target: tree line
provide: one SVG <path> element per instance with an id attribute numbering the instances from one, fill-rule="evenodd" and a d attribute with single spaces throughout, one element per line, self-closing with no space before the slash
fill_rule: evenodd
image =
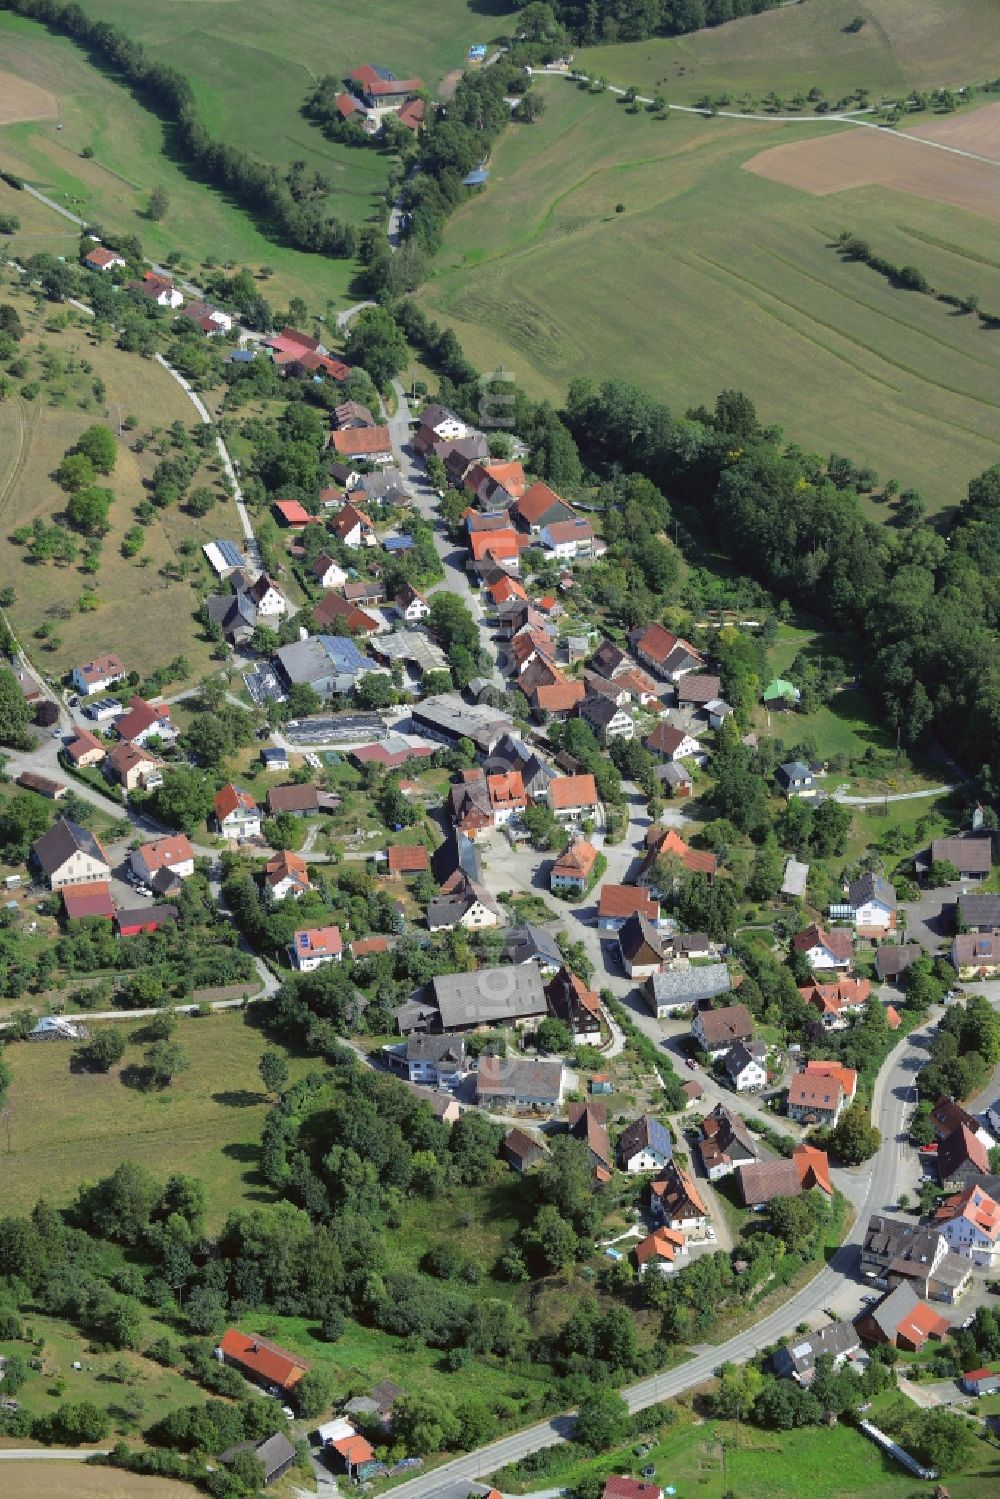
<path id="1" fill-rule="evenodd" d="M 200 115 L 193 89 L 186 76 L 173 66 L 150 60 L 143 46 L 110 22 L 93 20 L 71 0 L 0 0 L 0 7 L 43 24 L 50 30 L 67 36 L 113 67 L 134 88 L 141 100 L 165 119 L 181 157 L 204 179 L 232 195 L 294 248 L 339 258 L 350 258 L 356 251 L 354 228 L 339 221 L 326 210 L 326 190 L 306 191 L 292 170 L 285 172 L 211 136 Z"/>

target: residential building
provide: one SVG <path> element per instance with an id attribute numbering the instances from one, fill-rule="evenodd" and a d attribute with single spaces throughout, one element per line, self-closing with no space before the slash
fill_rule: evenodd
<path id="1" fill-rule="evenodd" d="M 83 665 L 74 667 L 72 671 L 72 680 L 75 691 L 82 696 L 90 696 L 104 692 L 111 686 L 125 678 L 128 673 L 118 657 L 112 653 L 107 653 Z"/>
<path id="2" fill-rule="evenodd" d="M 882 982 L 897 984 L 915 960 L 924 956 L 923 948 L 917 943 L 885 943 L 878 946 L 876 953 L 876 974 Z"/>
<path id="3" fill-rule="evenodd" d="M 126 742 L 119 742 L 105 757 L 103 769 L 106 776 L 129 792 L 139 788 L 148 790 L 162 783 L 162 775 L 159 763 L 151 753 Z"/>
<path id="4" fill-rule="evenodd" d="M 178 736 L 178 731 L 172 721 L 169 708 L 166 704 L 152 705 L 137 695 L 131 698 L 129 710 L 115 722 L 115 730 L 120 740 L 142 747 L 155 738 L 169 744 L 174 742 Z"/>
<path id="5" fill-rule="evenodd" d="M 503 940 L 504 956 L 513 964 L 533 963 L 545 977 L 557 972 L 562 967 L 563 959 L 554 935 L 528 922 L 510 928 L 505 932 Z"/>
<path id="6" fill-rule="evenodd" d="M 603 1100 L 592 1098 L 585 1103 L 571 1102 L 567 1109 L 568 1128 L 570 1135 L 586 1144 L 590 1153 L 590 1161 L 599 1182 L 605 1182 L 610 1179 L 614 1166 L 614 1159 L 607 1128 L 607 1111 Z"/>
<path id="7" fill-rule="evenodd" d="M 365 64 L 350 73 L 349 80 L 356 94 L 368 110 L 377 117 L 400 111 L 412 96 L 419 94 L 424 88 L 423 82 L 418 77 L 400 81 L 387 69 L 369 64 Z"/>
<path id="8" fill-rule="evenodd" d="M 973 1183 L 938 1206 L 934 1218 L 934 1226 L 946 1241 L 950 1249 L 980 1268 L 995 1270 L 1000 1256 L 1000 1205 L 979 1186 Z"/>
<path id="9" fill-rule="evenodd" d="M 963 979 L 993 976 L 1000 971 L 1000 930 L 988 933 L 971 932 L 958 935 L 953 940 L 950 953 L 950 958 L 958 976 Z"/>
<path id="10" fill-rule="evenodd" d="M 315 626 L 321 630 L 326 630 L 333 626 L 335 620 L 342 619 L 347 630 L 353 635 L 375 635 L 388 626 L 378 618 L 368 613 L 358 605 L 337 593 L 328 593 L 313 607 L 312 615 Z"/>
<path id="11" fill-rule="evenodd" d="M 84 263 L 88 268 L 103 272 L 118 268 L 123 268 L 128 264 L 122 255 L 103 246 L 97 245 L 84 258 Z"/>
<path id="12" fill-rule="evenodd" d="M 619 740 L 632 741 L 635 731 L 635 724 L 631 713 L 604 695 L 594 694 L 580 701 L 577 715 L 590 726 L 601 743 L 606 744 Z"/>
<path id="13" fill-rule="evenodd" d="M 549 871 L 549 885 L 552 892 L 582 894 L 586 888 L 597 859 L 597 851 L 593 844 L 584 839 L 578 839 L 568 845 L 565 851 L 554 860 Z"/>
<path id="14" fill-rule="evenodd" d="M 177 879 L 186 879 L 194 874 L 194 850 L 188 838 L 183 834 L 174 834 L 141 846 L 131 852 L 130 861 L 134 873 L 147 884 L 152 885 L 157 876 L 164 870 Z"/>
<path id="15" fill-rule="evenodd" d="M 503 827 L 527 809 L 527 800 L 520 772 L 513 770 L 486 776 L 487 789 L 493 818 L 493 825 L 497 828 Z"/>
<path id="16" fill-rule="evenodd" d="M 549 1112 L 561 1105 L 565 1070 L 561 1061 L 552 1059 L 533 1060 L 511 1057 L 502 1058 L 483 1054 L 479 1059 L 476 1083 L 476 1101 L 488 1108 L 528 1108 L 541 1112 Z"/>
<path id="17" fill-rule="evenodd" d="M 995 1134 L 959 1104 L 947 1095 L 941 1095 L 937 1100 L 929 1115 L 936 1137 L 939 1141 L 945 1138 L 960 1126 L 966 1126 L 987 1150 L 998 1144 Z"/>
<path id="18" fill-rule="evenodd" d="M 644 1114 L 625 1128 L 618 1141 L 617 1151 L 620 1168 L 630 1174 L 662 1170 L 672 1159 L 672 1141 L 669 1131 L 653 1116 Z"/>
<path id="19" fill-rule="evenodd" d="M 595 538 L 593 528 L 590 522 L 575 517 L 567 520 L 548 521 L 540 530 L 540 538 L 543 545 L 558 561 L 566 561 L 592 555 L 595 549 Z"/>
<path id="20" fill-rule="evenodd" d="M 772 1366 L 779 1377 L 790 1378 L 807 1387 L 814 1377 L 817 1359 L 824 1355 L 831 1358 L 835 1369 L 840 1367 L 845 1360 L 852 1359 L 861 1347 L 861 1338 L 853 1323 L 846 1321 L 826 1323 L 815 1331 L 799 1336 L 794 1343 L 779 1348 L 772 1357 Z"/>
<path id="21" fill-rule="evenodd" d="M 136 292 L 146 297 L 160 307 L 175 309 L 183 305 L 184 298 L 180 290 L 176 288 L 170 278 L 151 270 L 145 272 L 142 278 L 130 280 L 126 284 L 128 290 Z"/>
<path id="22" fill-rule="evenodd" d="M 219 336 L 231 332 L 234 322 L 232 315 L 201 300 L 196 300 L 186 305 L 181 315 L 193 322 L 208 336 Z"/>
<path id="23" fill-rule="evenodd" d="M 814 922 L 792 938 L 793 951 L 804 954 L 814 970 L 833 969 L 844 969 L 849 968 L 853 954 L 853 934 L 847 930 L 835 928 L 828 930 Z"/>
<path id="24" fill-rule="evenodd" d="M 717 856 L 712 852 L 692 849 L 676 831 L 655 824 L 647 830 L 645 841 L 646 852 L 636 879 L 637 884 L 665 895 L 674 893 L 681 869 L 693 874 L 704 874 L 710 879 L 714 878 L 717 868 Z M 676 861 L 676 872 L 671 872 L 671 861 Z"/>
<path id="25" fill-rule="evenodd" d="M 652 898 L 647 890 L 636 886 L 605 884 L 601 888 L 598 906 L 598 924 L 600 931 L 617 932 L 633 915 L 641 915 L 650 923 L 655 925 L 659 920 L 660 911 L 659 902 Z"/>
<path id="26" fill-rule="evenodd" d="M 309 572 L 321 588 L 328 589 L 339 589 L 348 581 L 348 575 L 338 562 L 324 552 L 310 565 Z"/>
<path id="27" fill-rule="evenodd" d="M 687 1236 L 703 1234 L 708 1222 L 708 1213 L 691 1176 L 671 1160 L 650 1185 L 650 1206 L 655 1217 L 666 1226 Z"/>
<path id="28" fill-rule="evenodd" d="M 937 1154 L 937 1168 L 940 1185 L 946 1189 L 959 1190 L 981 1177 L 989 1174 L 989 1162 L 987 1148 L 967 1126 L 962 1124 L 940 1141 Z"/>
<path id="29" fill-rule="evenodd" d="M 880 936 L 896 927 L 896 895 L 894 887 L 883 876 L 867 871 L 849 885 L 847 902 L 851 909 L 856 933 L 865 936 Z"/>
<path id="30" fill-rule="evenodd" d="M 738 1092 L 747 1092 L 758 1091 L 767 1085 L 766 1047 L 763 1042 L 745 1042 L 741 1041 L 734 1044 L 726 1053 L 723 1059 L 723 1067 L 734 1089 Z"/>
<path id="31" fill-rule="evenodd" d="M 483 886 L 466 880 L 462 885 L 446 896 L 432 900 L 428 904 L 426 915 L 428 929 L 433 932 L 461 927 L 465 930 L 478 930 L 494 928 L 501 925 L 503 918 L 501 909 Z"/>
<path id="32" fill-rule="evenodd" d="M 663 678 L 678 684 L 684 676 L 704 665 L 704 658 L 692 645 L 657 622 L 630 631 L 630 642 L 639 661 Z M 712 696 L 718 696 L 717 690 Z"/>
<path id="33" fill-rule="evenodd" d="M 62 817 L 32 844 L 32 857 L 48 881 L 51 890 L 60 889 L 67 885 L 81 885 L 111 880 L 111 869 L 109 861 L 97 836 L 66 817 Z"/>
<path id="34" fill-rule="evenodd" d="M 430 607 L 426 600 L 410 584 L 405 583 L 396 595 L 394 601 L 396 612 L 408 623 L 420 623 L 430 615 Z"/>
<path id="35" fill-rule="evenodd" d="M 753 1038 L 753 1021 L 746 1007 L 740 1003 L 722 1007 L 696 1010 L 692 1022 L 692 1034 L 700 1049 L 706 1052 L 714 1060 L 725 1055 L 736 1042 L 747 1042 Z"/>
<path id="36" fill-rule="evenodd" d="M 948 1332 L 948 1323 L 919 1298 L 911 1286 L 903 1283 L 886 1293 L 876 1305 L 865 1308 L 855 1320 L 855 1325 L 865 1341 L 918 1352 L 930 1337 L 941 1338 Z"/>
<path id="37" fill-rule="evenodd" d="M 547 1016 L 548 1007 L 539 970 L 532 964 L 514 966 L 484 967 L 475 972 L 438 975 L 429 982 L 429 998 L 436 1005 L 442 1031 L 463 1031 L 485 1026 L 505 1024 L 521 1028 Z"/>
<path id="38" fill-rule="evenodd" d="M 658 971 L 664 962 L 664 949 L 658 934 L 645 916 L 637 912 L 625 921 L 618 932 L 618 940 L 622 963 L 629 978 L 645 979 Z"/>
<path id="39" fill-rule="evenodd" d="M 204 603 L 211 624 L 218 626 L 226 643 L 233 647 L 245 644 L 252 637 L 257 621 L 257 610 L 246 591 L 221 595 L 210 595 Z"/>
<path id="40" fill-rule="evenodd" d="M 282 901 L 290 896 L 296 900 L 312 888 L 307 869 L 306 861 L 293 851 L 285 850 L 274 855 L 266 863 L 263 875 L 264 888 L 275 902 Z"/>
<path id="41" fill-rule="evenodd" d="M 781 763 L 775 771 L 775 781 L 777 786 L 787 797 L 798 796 L 813 796 L 815 791 L 815 778 L 809 766 L 801 761 Z"/>
<path id="42" fill-rule="evenodd" d="M 987 1368 L 981 1368 L 965 1373 L 961 1377 L 961 1385 L 964 1393 L 977 1397 L 1000 1392 L 1000 1374 Z"/>
<path id="43" fill-rule="evenodd" d="M 677 685 L 676 692 L 676 700 L 678 708 L 692 710 L 706 717 L 708 716 L 708 703 L 714 703 L 719 699 L 721 690 L 721 679 L 715 675 L 692 672 L 683 675 Z"/>
<path id="44" fill-rule="evenodd" d="M 560 497 L 547 485 L 537 480 L 517 498 L 511 508 L 511 513 L 515 521 L 532 535 L 541 536 L 546 528 L 554 524 L 572 523 L 579 518 L 572 506 Z"/>
<path id="45" fill-rule="evenodd" d="M 265 622 L 278 620 L 288 612 L 289 606 L 281 590 L 266 573 L 261 572 L 251 581 L 242 571 L 238 571 L 231 576 L 238 593 L 246 595 L 252 603 L 259 619 Z"/>
<path id="46" fill-rule="evenodd" d="M 570 678 L 551 662 L 537 656 L 517 679 L 516 686 L 524 694 L 533 710 L 537 713 L 559 718 L 568 717 L 584 699 L 585 687 L 582 682 Z"/>
<path id="47" fill-rule="evenodd" d="M 245 1334 L 234 1328 L 229 1328 L 219 1342 L 218 1351 L 227 1363 L 234 1365 L 249 1379 L 266 1387 L 276 1386 L 284 1393 L 289 1393 L 311 1366 L 296 1355 L 257 1335 Z"/>
<path id="48" fill-rule="evenodd" d="M 74 765 L 81 768 L 97 765 L 106 757 L 107 749 L 103 741 L 86 729 L 76 727 L 73 737 L 64 745 L 63 752 Z"/>
<path id="49" fill-rule="evenodd" d="M 599 808 L 599 800 L 594 777 L 591 773 L 552 777 L 548 789 L 549 804 L 557 820 L 575 822 L 587 817 L 595 818 Z"/>
<path id="50" fill-rule="evenodd" d="M 667 1273 L 672 1270 L 677 1259 L 685 1257 L 688 1253 L 686 1243 L 682 1234 L 670 1228 L 658 1227 L 635 1246 L 635 1255 L 639 1276 L 643 1277 L 652 1266 L 662 1273 Z M 637 1484 L 641 1488 L 656 1488 L 651 1485 Z"/>
<path id="51" fill-rule="evenodd" d="M 601 1007 L 599 995 L 595 991 L 588 989 L 581 978 L 562 965 L 546 986 L 545 991 L 550 1013 L 569 1027 L 575 1045 L 587 1044 L 598 1045 L 601 1038 Z"/>
<path id="52" fill-rule="evenodd" d="M 290 965 L 300 972 L 308 972 L 332 962 L 342 962 L 343 943 L 339 925 L 330 925 L 296 931 L 291 942 L 286 949 Z"/>
<path id="53" fill-rule="evenodd" d="M 482 771 L 465 772 L 462 781 L 449 788 L 447 799 L 448 813 L 454 829 L 474 842 L 488 837 L 494 829 L 494 817 L 485 775 Z"/>
<path id="54" fill-rule="evenodd" d="M 345 546 L 352 549 L 376 546 L 377 538 L 374 523 L 365 512 L 348 502 L 342 508 L 328 523 L 330 531 Z"/>
<path id="55" fill-rule="evenodd" d="M 690 772 L 682 762 L 668 762 L 654 768 L 654 775 L 669 796 L 677 798 L 686 798 L 691 795 L 693 788 L 693 778 Z"/>
<path id="56" fill-rule="evenodd" d="M 703 756 L 702 747 L 698 739 L 683 729 L 675 727 L 665 720 L 661 720 L 643 741 L 645 748 L 667 762 L 676 762 L 689 757 Z"/>
<path id="57" fill-rule="evenodd" d="M 396 1059 L 406 1073 L 409 1081 L 414 1084 L 434 1085 L 454 1083 L 466 1068 L 466 1050 L 464 1038 L 458 1036 L 418 1034 L 410 1037 L 399 1049 Z"/>
<path id="58" fill-rule="evenodd" d="M 223 786 L 214 798 L 212 820 L 216 829 L 222 836 L 238 840 L 259 837 L 261 833 L 261 820 L 258 805 L 250 793 L 230 782 Z"/>
<path id="59" fill-rule="evenodd" d="M 420 416 L 420 431 L 414 444 L 419 454 L 424 455 L 424 448 L 420 446 L 420 440 L 423 433 L 429 434 L 431 439 L 453 441 L 463 439 L 470 430 L 465 422 L 453 411 L 437 403 L 431 403 L 426 406 Z"/>
<path id="60" fill-rule="evenodd" d="M 714 1181 L 730 1174 L 740 1166 L 755 1163 L 759 1158 L 759 1150 L 749 1134 L 744 1119 L 720 1102 L 702 1122 L 699 1148 L 703 1165 L 709 1180 Z"/>
<path id="61" fill-rule="evenodd" d="M 798 1123 L 831 1127 L 836 1125 L 845 1106 L 845 1097 L 843 1085 L 839 1077 L 833 1074 L 802 1071 L 793 1075 L 788 1088 L 787 1109 L 789 1116 Z"/>
<path id="62" fill-rule="evenodd" d="M 837 1031 L 847 1028 L 848 1024 L 860 1017 L 871 995 L 871 985 L 867 979 L 841 979 L 833 982 L 812 984 L 799 987 L 799 992 L 806 1004 L 816 1011 L 823 1028 L 828 1031 Z"/>

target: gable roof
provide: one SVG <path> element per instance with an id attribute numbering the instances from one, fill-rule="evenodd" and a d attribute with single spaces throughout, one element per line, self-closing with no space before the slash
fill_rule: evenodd
<path id="1" fill-rule="evenodd" d="M 329 523 L 330 530 L 342 541 L 359 525 L 363 530 L 368 529 L 374 529 L 374 523 L 368 515 L 350 502 L 346 502 L 339 512 Z"/>
<path id="2" fill-rule="evenodd" d="M 594 775 L 590 773 L 552 778 L 549 785 L 550 804 L 553 810 L 564 810 L 587 806 L 598 806 L 598 797 Z"/>
<path id="3" fill-rule="evenodd" d="M 108 881 L 97 881 L 66 887 L 61 891 L 66 916 L 69 921 L 89 917 L 113 917 L 116 912 L 116 905 L 110 893 Z"/>
<path id="4" fill-rule="evenodd" d="M 514 508 L 515 513 L 528 525 L 539 525 L 546 514 L 553 509 L 564 509 L 569 517 L 573 515 L 573 507 L 542 481 L 536 481 L 518 498 Z"/>
<path id="5" fill-rule="evenodd" d="M 894 887 L 881 875 L 868 871 L 850 883 L 848 890 L 848 901 L 855 909 L 870 901 L 878 902 L 890 910 L 895 910 L 897 899 Z"/>
<path id="6" fill-rule="evenodd" d="M 850 930 L 834 928 L 828 930 L 817 923 L 812 923 L 792 938 L 792 945 L 795 951 L 805 953 L 817 946 L 823 947 L 839 960 L 846 961 L 850 959 L 853 953 L 853 936 Z"/>
<path id="7" fill-rule="evenodd" d="M 270 1383 L 276 1384 L 283 1389 L 290 1389 L 311 1366 L 296 1355 L 264 1338 L 246 1334 L 234 1328 L 229 1328 L 220 1340 L 219 1346 L 224 1354 Z"/>
<path id="8" fill-rule="evenodd" d="M 639 911 L 629 916 L 619 931 L 618 938 L 623 958 L 628 963 L 635 963 L 639 960 L 662 962 L 664 957 L 664 949 L 661 940 L 649 920 Z"/>
<path id="9" fill-rule="evenodd" d="M 753 1021 L 745 1005 L 741 1004 L 734 1004 L 728 1006 L 700 1011 L 696 1019 L 709 1049 L 716 1049 L 753 1036 Z"/>
<path id="10" fill-rule="evenodd" d="M 587 880 L 597 858 L 597 849 L 586 840 L 580 839 L 568 846 L 564 852 L 554 861 L 550 871 L 550 876 Z"/>
<path id="11" fill-rule="evenodd" d="M 653 900 L 646 888 L 624 885 L 604 884 L 601 889 L 598 906 L 598 919 L 625 919 L 637 913 L 643 915 L 651 922 L 659 918 L 659 903 Z"/>
<path id="12" fill-rule="evenodd" d="M 175 865 L 193 861 L 194 851 L 188 838 L 183 833 L 167 836 L 143 845 L 137 851 L 148 869 L 152 872 L 162 869 L 170 869 Z"/>
<path id="13" fill-rule="evenodd" d="M 472 973 L 456 973 L 439 975 L 431 980 L 431 989 L 436 1000 L 443 1028 L 448 1029 L 546 1015 L 547 1007 L 541 976 L 534 964 L 516 966 L 486 967 Z"/>
<path id="14" fill-rule="evenodd" d="M 399 844 L 389 846 L 387 853 L 389 874 L 420 873 L 428 870 L 430 866 L 428 850 L 424 844 L 403 845 Z"/>
<path id="15" fill-rule="evenodd" d="M 306 861 L 298 854 L 290 850 L 283 850 L 271 857 L 265 865 L 264 874 L 265 882 L 271 886 L 277 885 L 287 878 L 308 887 L 311 883 L 309 879 Z"/>
<path id="16" fill-rule="evenodd" d="M 695 1004 L 701 1000 L 712 999 L 730 991 L 732 984 L 731 976 L 725 963 L 713 963 L 667 970 L 648 977 L 645 982 L 646 991 L 655 1004 Z"/>
<path id="17" fill-rule="evenodd" d="M 332 433 L 332 445 L 341 456 L 352 457 L 362 457 L 391 451 L 391 441 L 389 427 L 382 425 L 368 427 L 339 429 Z"/>
<path id="18" fill-rule="evenodd" d="M 652 1115 L 644 1114 L 627 1126 L 620 1137 L 618 1143 L 619 1154 L 621 1159 L 626 1162 L 641 1151 L 649 1149 L 669 1159 L 672 1155 L 672 1142 L 668 1130 Z"/>
<path id="19" fill-rule="evenodd" d="M 109 867 L 109 862 L 101 844 L 94 833 L 63 816 L 33 843 L 32 852 L 44 874 L 49 875 L 59 870 L 75 852 L 81 852 Z"/>
<path id="20" fill-rule="evenodd" d="M 650 1184 L 650 1191 L 660 1201 L 667 1216 L 678 1216 L 680 1212 L 689 1207 L 693 1209 L 698 1216 L 706 1216 L 706 1208 L 691 1176 L 671 1160 L 661 1171 L 658 1177 Z"/>
<path id="21" fill-rule="evenodd" d="M 237 811 L 243 811 L 250 812 L 256 810 L 257 804 L 254 798 L 247 792 L 230 781 L 217 792 L 213 802 L 213 808 L 217 817 L 221 820 Z"/>
<path id="22" fill-rule="evenodd" d="M 989 1173 L 988 1149 L 966 1125 L 961 1124 L 940 1142 L 937 1160 L 939 1178 L 943 1184 L 962 1166 L 970 1164 L 983 1176 Z"/>
<path id="23" fill-rule="evenodd" d="M 609 1173 L 613 1168 L 613 1155 L 607 1130 L 605 1105 L 600 1101 L 590 1100 L 586 1102 L 572 1102 L 568 1105 L 567 1116 L 570 1135 L 584 1142 Z"/>

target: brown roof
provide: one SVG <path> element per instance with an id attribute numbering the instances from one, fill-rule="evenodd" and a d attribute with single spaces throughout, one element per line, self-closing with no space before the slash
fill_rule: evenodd
<path id="1" fill-rule="evenodd" d="M 252 811 L 256 809 L 257 804 L 253 797 L 246 791 L 230 782 L 225 785 L 219 790 L 214 799 L 213 806 L 216 815 L 220 820 L 239 810 Z"/>
<path id="2" fill-rule="evenodd" d="M 332 444 L 342 456 L 359 457 L 391 451 L 391 440 L 388 426 L 378 426 L 338 430 L 332 434 Z"/>
<path id="3" fill-rule="evenodd" d="M 839 1077 L 798 1072 L 792 1077 L 788 1092 L 788 1103 L 793 1106 L 826 1110 L 836 1110 L 843 1096 L 843 1087 Z"/>
<path id="4" fill-rule="evenodd" d="M 635 886 L 605 884 L 601 890 L 598 910 L 599 918 L 625 919 L 636 913 L 643 915 L 650 921 L 658 920 L 659 913 L 659 903 L 652 900 L 647 890 Z"/>
<path id="5" fill-rule="evenodd" d="M 319 795 L 318 788 L 310 783 L 284 785 L 270 788 L 267 797 L 269 811 L 273 814 L 288 812 L 302 812 L 317 811 L 319 806 Z"/>
<path id="6" fill-rule="evenodd" d="M 61 891 L 67 920 L 81 919 L 87 917 L 114 917 L 116 909 L 115 903 L 111 896 L 109 884 L 105 881 L 98 881 L 65 888 Z"/>
<path id="7" fill-rule="evenodd" d="M 703 674 L 689 673 L 682 677 L 677 689 L 678 702 L 684 701 L 703 705 L 721 697 L 721 681 L 718 676 Z"/>
<path id="8" fill-rule="evenodd" d="M 549 784 L 550 803 L 553 810 L 564 810 L 577 807 L 590 806 L 597 806 L 598 802 L 595 779 L 592 773 L 553 778 Z"/>
<path id="9" fill-rule="evenodd" d="M 286 1390 L 291 1388 L 311 1366 L 289 1351 L 256 1335 L 245 1334 L 231 1327 L 223 1336 L 219 1345 L 226 1356 L 265 1380 Z"/>
<path id="10" fill-rule="evenodd" d="M 265 865 L 265 878 L 270 885 L 280 883 L 285 877 L 289 877 L 305 885 L 310 885 L 306 861 L 300 856 L 289 849 L 278 853 L 270 858 Z"/>
<path id="11" fill-rule="evenodd" d="M 573 1102 L 568 1105 L 567 1115 L 570 1133 L 587 1144 L 589 1149 L 608 1170 L 613 1169 L 613 1156 L 606 1124 L 606 1110 L 602 1102 L 588 1101 L 587 1103 Z"/>
<path id="12" fill-rule="evenodd" d="M 429 867 L 429 857 L 427 848 L 424 844 L 404 845 L 392 845 L 387 849 L 389 873 L 393 875 L 425 872 Z"/>
<path id="13" fill-rule="evenodd" d="M 792 945 L 795 951 L 807 952 L 813 947 L 818 945 L 827 948 L 835 958 L 848 961 L 853 953 L 853 935 L 849 930 L 835 928 L 828 931 L 817 923 L 813 923 L 792 938 Z"/>
<path id="14" fill-rule="evenodd" d="M 699 1012 L 701 1028 L 708 1046 L 713 1049 L 729 1043 L 750 1038 L 753 1033 L 753 1021 L 745 1005 L 737 1004 Z"/>
<path id="15" fill-rule="evenodd" d="M 335 619 L 340 618 L 344 620 L 349 630 L 367 634 L 379 629 L 377 621 L 357 605 L 335 593 L 327 593 L 313 609 L 313 617 L 316 625 L 322 628 L 330 625 Z"/>
<path id="16" fill-rule="evenodd" d="M 589 522 L 580 520 L 567 520 L 548 523 L 547 530 L 552 541 L 557 545 L 569 541 L 581 541 L 592 540 L 594 536 L 593 528 Z"/>
<path id="17" fill-rule="evenodd" d="M 76 728 L 73 739 L 65 747 L 67 755 L 75 761 L 96 750 L 100 750 L 102 754 L 106 754 L 106 745 L 90 731 L 82 728 Z"/>
<path id="18" fill-rule="evenodd" d="M 739 1166 L 737 1170 L 740 1188 L 744 1203 L 749 1206 L 765 1203 L 776 1197 L 796 1197 L 802 1192 L 802 1183 L 794 1160 L 781 1158 Z"/>
<path id="19" fill-rule="evenodd" d="M 676 1216 L 676 1210 L 690 1204 L 699 1215 L 706 1214 L 705 1206 L 691 1177 L 671 1160 L 663 1169 L 655 1181 L 651 1183 L 650 1191 L 660 1199 L 668 1216 Z"/>

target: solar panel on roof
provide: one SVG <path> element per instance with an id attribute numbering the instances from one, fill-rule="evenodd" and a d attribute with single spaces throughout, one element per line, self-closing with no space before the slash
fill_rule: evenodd
<path id="1" fill-rule="evenodd" d="M 235 543 L 229 540 L 218 540 L 215 544 L 218 550 L 229 566 L 240 566 L 243 561 L 242 555 Z"/>
<path id="2" fill-rule="evenodd" d="M 309 937 L 308 933 L 298 933 L 298 940 L 300 948 L 307 949 L 309 946 Z"/>

